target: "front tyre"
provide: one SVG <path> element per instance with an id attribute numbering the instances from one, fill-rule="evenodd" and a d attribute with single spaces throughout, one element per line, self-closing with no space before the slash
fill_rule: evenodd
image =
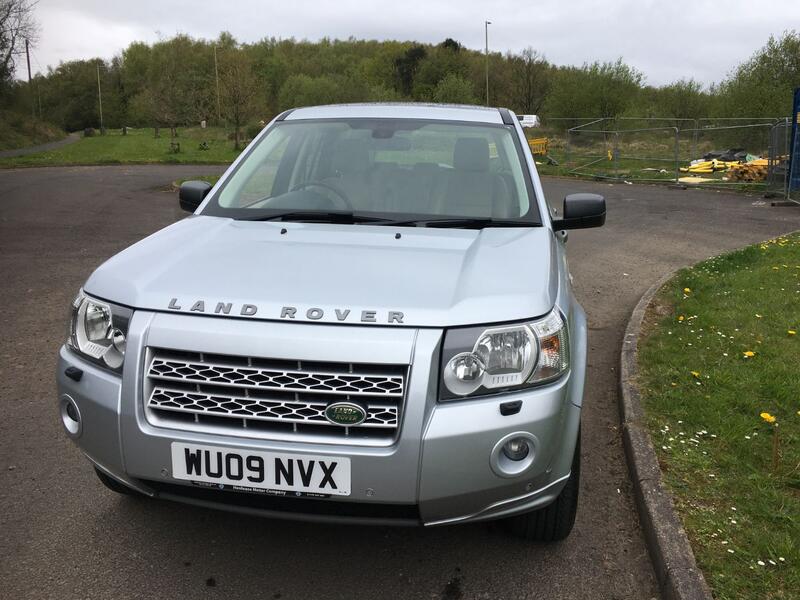
<path id="1" fill-rule="evenodd" d="M 530 541 L 545 542 L 555 542 L 565 539 L 570 533 L 574 524 L 577 510 L 579 491 L 580 469 L 580 432 L 579 432 L 573 457 L 570 476 L 565 486 L 555 500 L 546 507 L 531 512 L 503 519 L 502 524 L 506 530 L 516 536 Z"/>

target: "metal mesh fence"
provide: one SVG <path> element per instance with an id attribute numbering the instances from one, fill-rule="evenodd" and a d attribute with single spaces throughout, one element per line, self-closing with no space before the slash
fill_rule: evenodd
<path id="1" fill-rule="evenodd" d="M 792 124 L 790 118 L 785 118 L 774 126 L 770 133 L 770 144 L 771 148 L 766 183 L 766 190 L 771 197 L 800 202 L 800 189 L 791 190 L 789 184 L 791 176 L 789 172 L 789 157 L 792 151 L 791 144 L 791 138 Z"/>
<path id="2" fill-rule="evenodd" d="M 777 196 L 783 195 L 786 187 L 786 159 L 789 153 L 788 150 L 789 136 L 791 129 L 787 119 L 773 127 L 770 133 L 770 148 L 771 148 L 766 185 L 768 191 Z"/>
<path id="3" fill-rule="evenodd" d="M 570 130 L 566 143 L 565 155 L 570 174 L 593 177 L 599 179 L 626 181 L 674 181 L 677 177 L 679 142 L 679 129 L 675 127 L 649 127 L 643 128 L 618 130 L 610 129 L 579 128 Z"/>
<path id="4" fill-rule="evenodd" d="M 663 117 L 623 117 L 615 119 L 595 118 L 569 118 L 545 119 L 536 136 L 548 136 L 550 155 L 559 166 L 559 172 L 604 180 L 635 182 L 668 182 L 711 187 L 733 187 L 763 191 L 775 194 L 786 193 L 786 162 L 791 124 L 788 118 L 723 118 L 679 119 Z"/>

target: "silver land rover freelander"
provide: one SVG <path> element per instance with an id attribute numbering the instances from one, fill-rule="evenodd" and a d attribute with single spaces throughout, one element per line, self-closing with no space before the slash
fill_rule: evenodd
<path id="1" fill-rule="evenodd" d="M 568 535 L 575 519 L 579 484 L 580 424 L 587 349 L 587 319 L 572 293 L 565 255 L 566 230 L 604 224 L 604 198 L 589 193 L 566 196 L 562 212 L 549 210 L 520 122 L 508 109 L 408 104 L 364 104 L 302 108 L 285 112 L 270 122 L 214 186 L 194 180 L 180 186 L 180 205 L 194 214 L 131 246 L 99 267 L 76 295 L 67 342 L 61 349 L 57 375 L 60 415 L 67 433 L 92 463 L 102 483 L 113 490 L 274 517 L 363 523 L 436 525 L 502 518 L 510 531 L 533 540 L 558 540 Z"/>

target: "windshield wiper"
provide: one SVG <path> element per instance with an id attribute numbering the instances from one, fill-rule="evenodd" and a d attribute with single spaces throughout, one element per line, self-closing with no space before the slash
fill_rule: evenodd
<path id="1" fill-rule="evenodd" d="M 389 226 L 404 226 L 481 229 L 488 227 L 534 227 L 540 224 L 510 219 L 498 219 L 486 217 L 442 217 L 394 220 L 389 218 L 359 214 L 351 211 L 333 211 L 295 210 L 251 217 L 245 217 L 244 220 L 257 221 L 292 221 L 326 223 L 343 224 L 350 224 L 365 223 Z"/>
<path id="2" fill-rule="evenodd" d="M 498 219 L 486 217 L 466 217 L 462 218 L 454 217 L 444 217 L 442 218 L 425 218 L 405 220 L 391 221 L 386 222 L 385 225 L 402 226 L 433 227 L 452 228 L 473 228 L 480 229 L 488 227 L 534 227 L 540 224 L 535 223 L 509 219 Z"/>
<path id="3" fill-rule="evenodd" d="M 265 215 L 244 218 L 244 220 L 257 221 L 295 221 L 350 224 L 357 223 L 381 223 L 389 221 L 389 219 L 353 213 L 352 211 L 326 211 L 304 210 L 294 210 Z"/>

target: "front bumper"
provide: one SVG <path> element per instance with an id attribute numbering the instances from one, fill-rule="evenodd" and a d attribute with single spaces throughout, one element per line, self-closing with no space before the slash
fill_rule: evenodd
<path id="1" fill-rule="evenodd" d="M 123 377 L 116 376 L 84 361 L 64 346 L 60 352 L 57 375 L 59 399 L 73 401 L 81 417 L 80 434 L 71 436 L 84 453 L 104 473 L 145 494 L 196 504 L 269 516 L 307 520 L 433 525 L 493 519 L 529 511 L 552 503 L 567 481 L 578 432 L 585 371 L 586 330 L 584 314 L 577 308 L 571 318 L 572 366 L 569 374 L 554 384 L 521 392 L 474 400 L 437 403 L 440 331 L 247 322 L 233 320 L 136 312 L 131 322 Z M 184 350 L 198 350 L 211 339 L 224 339 L 245 354 L 264 353 L 264 340 L 292 339 L 285 351 L 300 360 L 303 352 L 325 361 L 344 353 L 344 360 L 360 360 L 379 349 L 388 362 L 407 361 L 411 366 L 401 430 L 395 442 L 387 446 L 373 446 L 269 440 L 156 427 L 145 419 L 142 395 L 143 364 L 146 346 L 171 343 Z M 170 445 L 173 441 L 254 450 L 349 457 L 352 467 L 351 496 L 332 499 L 278 498 L 197 488 L 171 477 Z M 516 477 L 501 476 L 493 469 L 490 456 L 501 438 L 518 432 L 530 433 L 535 444 L 532 465 Z M 515 399 L 523 402 L 518 414 L 502 416 L 498 405 Z M 65 370 L 72 365 L 84 371 L 79 382 L 65 376 Z"/>

